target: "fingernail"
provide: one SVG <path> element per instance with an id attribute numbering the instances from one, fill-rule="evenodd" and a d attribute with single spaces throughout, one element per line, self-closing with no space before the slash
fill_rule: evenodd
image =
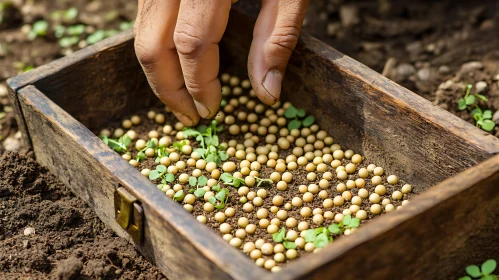
<path id="1" fill-rule="evenodd" d="M 177 118 L 180 122 L 187 126 L 191 126 L 195 124 L 195 122 L 189 117 L 181 113 L 174 111 L 172 111 Z"/>
<path id="2" fill-rule="evenodd" d="M 201 103 L 195 100 L 194 101 L 195 105 L 199 114 L 202 118 L 208 118 L 211 114 L 210 110 L 208 110 L 206 106 L 205 106 Z"/>
<path id="3" fill-rule="evenodd" d="M 281 91 L 281 86 L 283 77 L 281 73 L 279 71 L 275 70 L 270 70 L 270 72 L 269 70 L 263 79 L 262 84 L 262 85 L 266 90 L 275 100 L 277 102 L 279 99 Z"/>

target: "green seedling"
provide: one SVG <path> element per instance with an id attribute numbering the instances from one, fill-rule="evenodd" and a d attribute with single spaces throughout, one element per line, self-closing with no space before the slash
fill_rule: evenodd
<path id="1" fill-rule="evenodd" d="M 167 147 L 161 146 L 155 148 L 155 152 L 156 156 L 155 163 L 159 163 L 162 157 L 164 157 L 169 156 L 169 152 L 167 151 Z"/>
<path id="2" fill-rule="evenodd" d="M 161 183 L 157 187 L 161 189 L 164 186 L 175 181 L 175 175 L 171 173 L 167 173 L 167 167 L 163 165 L 158 165 L 155 170 L 150 171 L 149 176 L 149 180 L 154 180 L 161 179 Z"/>
<path id="3" fill-rule="evenodd" d="M 212 121 L 210 126 L 201 125 L 196 128 L 197 129 L 189 128 L 184 129 L 184 137 L 194 137 L 200 144 L 201 147 L 193 151 L 199 154 L 208 162 L 214 162 L 218 165 L 220 165 L 222 161 L 227 160 L 229 156 L 225 151 L 226 147 L 220 144 L 219 138 L 216 132 L 220 132 L 223 128 L 222 126 L 217 126 L 216 121 Z"/>
<path id="4" fill-rule="evenodd" d="M 459 280 L 470 280 L 474 279 L 491 280 L 499 280 L 499 275 L 495 275 L 491 274 L 496 270 L 497 264 L 495 260 L 494 259 L 490 259 L 486 261 L 481 265 L 481 268 L 476 265 L 471 265 L 466 267 L 466 271 L 468 275 L 459 278 Z"/>
<path id="5" fill-rule="evenodd" d="M 65 30 L 68 35 L 75 36 L 79 36 L 85 33 L 86 26 L 82 24 L 78 24 L 76 25 L 70 26 L 65 29 L 67 30 Z"/>
<path id="6" fill-rule="evenodd" d="M 131 139 L 126 135 L 124 135 L 118 139 L 113 139 L 103 135 L 99 138 L 107 145 L 115 151 L 119 153 L 128 152 L 128 147 L 129 147 L 131 143 Z"/>
<path id="7" fill-rule="evenodd" d="M 28 34 L 28 38 L 29 40 L 33 40 L 38 37 L 42 37 L 47 35 L 48 27 L 48 22 L 44 20 L 40 20 L 38 21 L 37 21 L 33 24 L 31 29 L 29 33 Z"/>
<path id="8" fill-rule="evenodd" d="M 59 40 L 59 46 L 62 48 L 68 48 L 72 46 L 77 44 L 79 41 L 80 40 L 79 37 L 75 36 L 70 36 L 72 37 L 64 37 Z"/>
<path id="9" fill-rule="evenodd" d="M 86 39 L 86 40 L 89 45 L 94 44 L 104 39 L 105 39 L 105 32 L 102 30 L 98 30 L 88 36 Z"/>
<path id="10" fill-rule="evenodd" d="M 286 238 L 286 230 L 283 226 L 280 231 L 273 234 L 272 235 L 273 240 L 278 243 L 283 243 L 283 246 L 287 249 L 294 249 L 297 247 L 295 243 L 296 242 L 288 241 Z"/>
<path id="11" fill-rule="evenodd" d="M 77 18 L 78 14 L 79 13 L 77 8 L 73 7 L 72 7 L 67 10 L 63 12 L 62 17 L 63 20 L 67 22 L 69 22 L 75 20 Z"/>
<path id="12" fill-rule="evenodd" d="M 29 65 L 25 67 L 24 66 L 23 72 L 27 72 L 30 71 L 34 69 L 34 66 L 30 65 Z"/>
<path id="13" fill-rule="evenodd" d="M 343 232 L 347 229 L 358 228 L 360 225 L 360 219 L 356 218 L 352 218 L 351 215 L 346 215 L 339 224 L 334 223 L 329 226 L 328 229 L 332 234 L 339 235 L 343 234 Z"/>
<path id="14" fill-rule="evenodd" d="M 219 209 L 223 209 L 228 201 L 229 199 L 229 190 L 224 188 L 221 188 L 218 184 L 214 186 L 213 185 L 212 190 L 216 192 L 215 196 L 209 197 L 208 202 L 212 204 L 215 208 Z"/>
<path id="15" fill-rule="evenodd" d="M 207 191 L 203 188 L 201 188 L 207 185 L 207 183 L 208 179 L 203 175 L 198 178 L 197 178 L 193 176 L 189 177 L 189 185 L 193 188 L 189 190 L 189 192 L 194 193 L 195 196 L 199 198 L 199 197 L 203 197 L 206 192 Z"/>
<path id="16" fill-rule="evenodd" d="M 479 106 L 477 101 L 480 100 L 487 102 L 489 100 L 484 96 L 477 93 L 471 93 L 472 85 L 468 84 L 466 87 L 465 96 L 458 100 L 458 109 L 462 111 L 467 109 L 471 110 L 471 114 L 476 122 L 476 126 L 484 130 L 490 132 L 494 130 L 495 124 L 492 120 L 492 111 L 488 110 L 482 110 Z"/>
<path id="17" fill-rule="evenodd" d="M 329 228 L 321 227 L 320 228 L 312 229 L 307 230 L 305 236 L 305 242 L 311 242 L 314 244 L 315 248 L 322 248 L 326 246 L 328 244 L 333 241 L 333 237 L 331 236 L 330 235 L 330 231 L 327 229 Z"/>
<path id="18" fill-rule="evenodd" d="M 183 200 L 185 196 L 183 190 L 180 190 L 176 192 L 173 197 L 173 200 L 179 202 Z"/>
<path id="19" fill-rule="evenodd" d="M 238 188 L 245 185 L 245 183 L 244 179 L 236 177 L 229 173 L 222 173 L 219 180 L 223 181 L 224 184 L 234 186 L 232 187 Z"/>
<path id="20" fill-rule="evenodd" d="M 490 132 L 494 130 L 495 124 L 493 120 L 492 122 L 492 117 L 493 115 L 491 110 L 488 110 L 482 111 L 482 109 L 477 106 L 476 108 L 471 111 L 471 113 L 476 122 L 476 126 L 486 131 Z"/>
<path id="21" fill-rule="evenodd" d="M 288 129 L 290 130 L 294 129 L 298 129 L 303 126 L 304 127 L 308 127 L 312 125 L 315 121 L 314 117 L 310 115 L 306 117 L 306 113 L 304 109 L 298 109 L 293 106 L 291 106 L 285 111 L 284 116 L 289 119 L 293 119 L 288 123 Z"/>

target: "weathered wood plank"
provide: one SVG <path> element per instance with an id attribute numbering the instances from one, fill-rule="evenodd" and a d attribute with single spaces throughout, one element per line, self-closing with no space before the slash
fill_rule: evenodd
<path id="1" fill-rule="evenodd" d="M 108 147 L 90 131 L 45 96 L 33 86 L 26 86 L 19 91 L 19 99 L 30 134 L 37 160 L 60 178 L 78 196 L 90 205 L 105 224 L 109 226 L 121 236 L 131 240 L 128 234 L 121 229 L 114 219 L 114 190 L 119 185 L 126 187 L 142 204 L 145 214 L 145 245 L 135 245 L 142 253 L 156 264 L 169 279 L 233 279 L 260 278 L 269 272 L 255 266 L 251 260 L 230 246 L 206 226 L 198 222 L 189 213 L 158 190 L 153 184 Z"/>
<path id="2" fill-rule="evenodd" d="M 470 264 L 482 262 L 491 258 L 499 259 L 499 209 L 499 155 L 498 155 L 445 181 L 431 188 L 418 196 L 402 209 L 379 218 L 361 228 L 351 236 L 334 242 L 317 254 L 298 260 L 293 264 L 279 272 L 279 278 L 284 279 L 402 279 L 452 279 L 457 275 L 464 275 L 464 268 Z"/>

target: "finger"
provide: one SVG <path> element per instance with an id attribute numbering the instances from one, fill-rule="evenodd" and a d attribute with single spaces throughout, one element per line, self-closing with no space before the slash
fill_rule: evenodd
<path id="1" fill-rule="evenodd" d="M 227 25 L 231 4 L 231 0 L 206 0 L 202 1 L 190 0 L 182 0 L 180 4 L 180 8 L 174 35 L 174 40 L 177 51 L 178 52 L 186 86 L 193 98 L 199 115 L 204 118 L 212 118 L 218 111 L 221 99 L 221 86 L 218 78 L 219 66 L 219 51 L 218 44 L 221 39 Z"/>
<path id="2" fill-rule="evenodd" d="M 183 124 L 189 126 L 195 125 L 200 119 L 193 101 L 185 86 L 184 80 L 178 56 L 173 40 L 173 33 L 175 28 L 180 2 L 180 0 L 162 1 L 164 0 L 141 0 L 139 3 L 139 11 L 135 25 L 135 51 L 153 91 L 159 98 L 162 102 L 166 104 Z"/>
<path id="3" fill-rule="evenodd" d="M 303 20 L 309 0 L 263 0 L 261 10 L 254 28 L 253 38 L 248 61 L 248 70 L 250 79 L 254 90 L 261 101 L 267 104 L 272 105 L 279 101 L 281 90 L 281 84 L 290 57 L 297 43 Z"/>

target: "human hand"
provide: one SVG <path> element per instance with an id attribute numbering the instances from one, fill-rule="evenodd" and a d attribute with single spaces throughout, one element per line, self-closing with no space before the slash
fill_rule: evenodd
<path id="1" fill-rule="evenodd" d="M 184 125 L 189 126 L 197 124 L 200 118 L 212 118 L 217 114 L 221 100 L 221 85 L 218 78 L 219 68 L 219 50 L 218 46 L 227 25 L 232 2 L 238 1 L 224 0 L 139 0 L 137 17 L 134 28 L 135 38 L 135 51 L 153 90 L 162 102 L 166 104 Z M 262 0 L 262 7 L 255 26 L 248 62 L 248 72 L 252 86 L 260 100 L 270 106 L 279 100 L 282 80 L 288 61 L 297 42 L 304 16 L 309 0 Z"/>

